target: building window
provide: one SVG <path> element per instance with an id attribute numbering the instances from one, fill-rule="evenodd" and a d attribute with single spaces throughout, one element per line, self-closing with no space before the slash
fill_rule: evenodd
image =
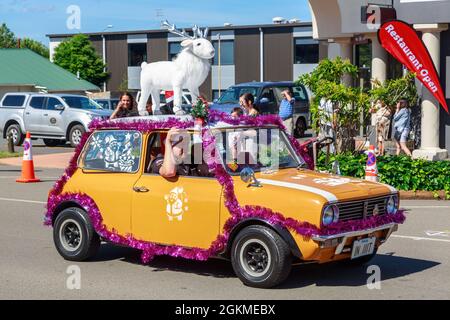
<path id="1" fill-rule="evenodd" d="M 355 47 L 355 51 L 356 55 L 355 59 L 356 61 L 356 65 L 361 68 L 362 67 L 367 68 L 371 66 L 372 56 L 372 47 L 370 43 L 366 43 L 368 44 L 357 44 Z"/>
<path id="2" fill-rule="evenodd" d="M 314 64 L 318 63 L 319 59 L 319 45 L 317 41 L 309 38 L 295 38 L 294 41 L 294 64 Z"/>
<path id="3" fill-rule="evenodd" d="M 143 63 L 141 62 L 147 62 L 147 44 L 145 43 L 129 43 L 128 46 L 128 66 L 132 67 L 139 66 Z"/>
<path id="4" fill-rule="evenodd" d="M 234 41 L 232 40 L 223 40 L 221 41 L 220 42 L 220 59 L 221 65 L 234 65 Z M 213 45 L 215 50 L 215 55 L 213 61 L 213 65 L 218 65 L 219 63 L 219 46 L 218 41 L 213 41 Z"/>
<path id="5" fill-rule="evenodd" d="M 178 53 L 180 53 L 182 49 L 181 44 L 182 43 L 176 42 L 170 42 L 169 45 L 169 61 L 171 61 L 175 59 Z"/>

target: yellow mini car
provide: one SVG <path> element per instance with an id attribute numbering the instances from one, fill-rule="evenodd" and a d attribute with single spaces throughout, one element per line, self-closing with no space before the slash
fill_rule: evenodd
<path id="1" fill-rule="evenodd" d="M 149 262 L 156 254 L 199 260 L 217 257 L 229 259 L 237 276 L 246 285 L 265 288 L 276 286 L 287 278 L 293 263 L 323 263 L 340 260 L 351 260 L 356 263 L 368 262 L 376 253 L 378 248 L 405 219 L 403 212 L 399 209 L 398 191 L 388 185 L 313 171 L 305 152 L 294 138 L 286 134 L 279 117 L 269 116 L 232 118 L 226 114 L 211 113 L 206 125 L 200 126 L 188 116 L 153 116 L 92 122 L 90 131 L 86 133 L 65 173 L 49 193 L 45 224 L 53 227 L 53 238 L 57 250 L 66 260 L 83 261 L 95 256 L 101 240 L 142 250 L 142 262 Z M 179 168 L 183 168 L 176 177 L 167 179 L 161 176 L 155 168 L 155 163 L 165 152 L 167 131 L 173 127 L 182 129 L 183 154 L 179 159 Z"/>

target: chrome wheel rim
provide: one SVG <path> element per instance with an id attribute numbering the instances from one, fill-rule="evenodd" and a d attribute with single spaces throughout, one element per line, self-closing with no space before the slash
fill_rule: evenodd
<path id="1" fill-rule="evenodd" d="M 59 237 L 60 237 L 60 241 L 64 249 L 71 252 L 76 251 L 81 245 L 83 239 L 81 231 L 81 227 L 79 223 L 73 219 L 69 219 L 64 221 L 60 228 Z"/>
<path id="2" fill-rule="evenodd" d="M 11 128 L 9 131 L 9 132 L 12 136 L 13 142 L 15 145 L 18 141 L 19 137 L 19 133 L 17 129 L 15 128 Z"/>
<path id="3" fill-rule="evenodd" d="M 245 272 L 254 277 L 260 277 L 265 275 L 269 270 L 271 262 L 271 258 L 270 251 L 266 244 L 262 241 L 257 239 L 250 239 L 245 242 L 242 246 L 240 252 L 240 259 L 241 265 L 245 271 Z"/>
<path id="4" fill-rule="evenodd" d="M 81 130 L 77 129 L 72 132 L 72 139 L 73 143 L 77 145 L 79 144 L 81 140 L 82 134 Z"/>

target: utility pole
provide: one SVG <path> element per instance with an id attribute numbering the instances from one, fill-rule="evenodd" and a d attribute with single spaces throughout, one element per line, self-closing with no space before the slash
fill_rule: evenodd
<path id="1" fill-rule="evenodd" d="M 101 34 L 103 45 L 103 61 L 104 67 L 103 72 L 106 72 L 106 42 L 104 32 L 108 29 L 113 28 L 113 25 L 109 25 L 104 29 L 102 31 L 102 36 Z M 103 84 L 103 91 L 106 92 L 106 80 Z"/>

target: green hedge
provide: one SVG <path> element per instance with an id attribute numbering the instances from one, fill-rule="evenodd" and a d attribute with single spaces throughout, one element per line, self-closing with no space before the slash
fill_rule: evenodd
<path id="1" fill-rule="evenodd" d="M 426 191 L 436 191 L 445 190 L 447 199 L 450 199 L 450 161 L 431 161 L 416 159 L 414 160 L 407 156 L 379 156 L 377 162 L 380 182 L 386 183 L 400 190 L 406 190 L 415 191 L 419 190 Z M 329 165 L 325 165 L 326 157 L 324 153 L 320 153 L 318 161 L 318 170 L 331 170 L 331 164 L 336 158 L 339 162 L 341 175 L 364 178 L 367 155 L 363 153 L 355 155 L 351 154 L 330 155 Z"/>

